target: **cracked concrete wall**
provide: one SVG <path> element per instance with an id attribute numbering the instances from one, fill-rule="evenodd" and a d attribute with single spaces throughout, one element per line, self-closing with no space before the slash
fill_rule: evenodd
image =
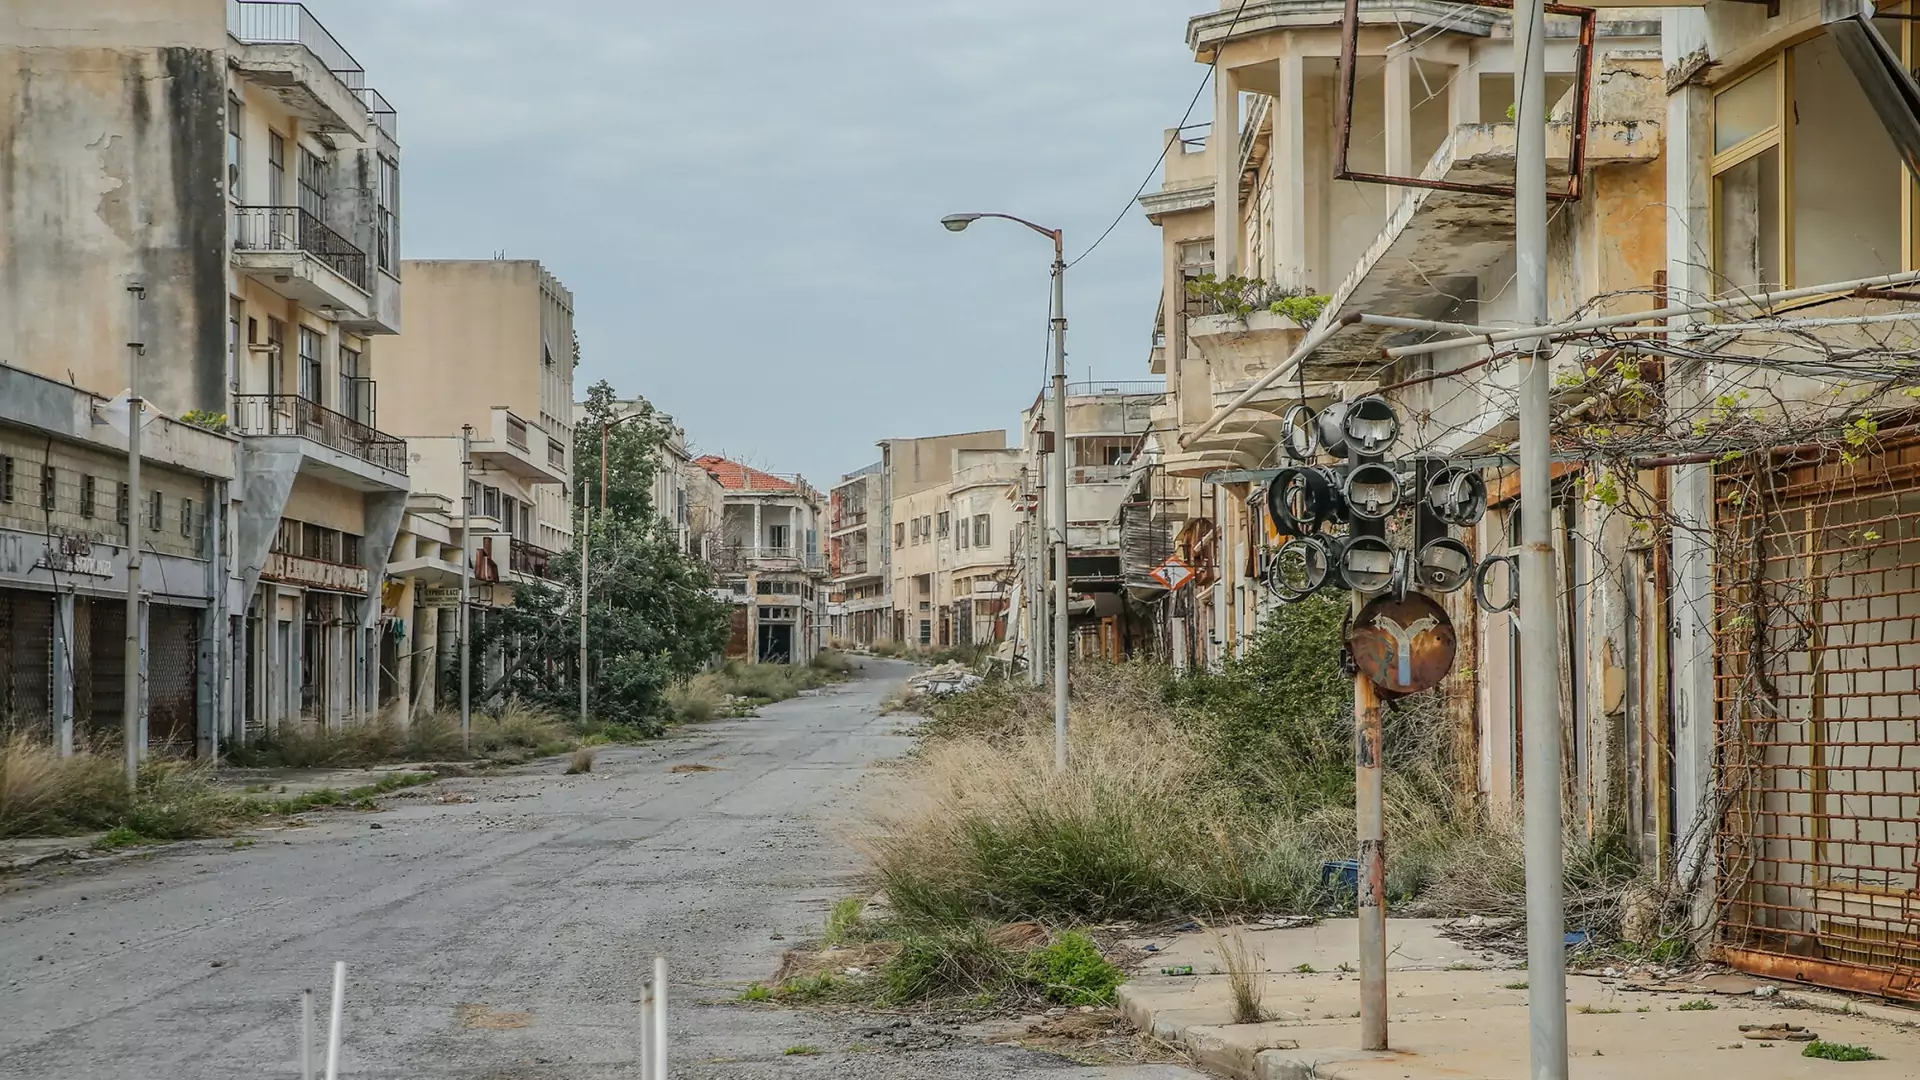
<path id="1" fill-rule="evenodd" d="M 0 250 L 0 361 L 110 395 L 125 386 L 132 315 L 125 290 L 131 280 L 144 284 L 142 391 L 171 416 L 196 408 L 225 410 L 225 211 L 223 186 L 226 79 L 224 10 L 217 0 L 122 0 L 75 5 L 57 0 L 13 0 L 0 19 L 0 95 L 14 104 L 0 115 L 0 228 L 9 240 Z"/>

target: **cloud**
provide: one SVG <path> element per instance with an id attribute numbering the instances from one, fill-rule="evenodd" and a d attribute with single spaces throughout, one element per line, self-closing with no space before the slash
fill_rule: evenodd
<path id="1" fill-rule="evenodd" d="M 483 257 L 496 250 L 541 259 L 575 291 L 586 380 L 606 378 L 671 410 L 703 447 L 733 449 L 781 471 L 802 471 L 820 485 L 877 457 L 877 438 L 1014 425 L 1042 377 L 1048 253 L 1043 239 L 989 222 L 956 237 L 936 225 L 951 210 L 1005 210 L 1065 228 L 1073 252 L 1088 244 L 1126 204 L 1204 73 L 1183 46 L 1186 11 L 1154 0 L 1038 4 L 1016 0 L 738 0 L 732 4 L 669 5 L 656 0 L 312 0 L 310 7 L 368 69 L 369 79 L 399 108 L 403 149 L 403 246 L 410 257 Z M 1158 234 L 1131 207 L 1110 240 L 1068 277 L 1073 375 L 1142 378 L 1159 283 Z"/>

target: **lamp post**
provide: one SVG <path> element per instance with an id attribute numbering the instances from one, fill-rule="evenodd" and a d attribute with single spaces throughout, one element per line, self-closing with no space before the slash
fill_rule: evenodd
<path id="1" fill-rule="evenodd" d="M 1055 706 L 1055 766 L 1064 773 L 1067 763 L 1069 632 L 1068 589 L 1068 540 L 1065 400 L 1066 392 L 1065 343 L 1067 325 L 1064 313 L 1064 255 L 1062 229 L 1049 229 L 1013 215 L 998 213 L 967 213 L 944 216 L 940 223 L 950 231 L 960 232 L 980 218 L 999 218 L 1017 223 L 1049 238 L 1053 242 L 1051 327 L 1053 359 L 1053 390 L 1049 421 L 1053 438 L 1048 500 L 1053 521 L 1054 585 L 1053 671 Z"/>

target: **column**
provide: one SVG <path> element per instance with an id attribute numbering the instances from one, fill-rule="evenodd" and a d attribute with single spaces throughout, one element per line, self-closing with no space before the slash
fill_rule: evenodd
<path id="1" fill-rule="evenodd" d="M 438 673 L 440 609 L 436 607 L 417 607 L 418 619 L 412 635 L 413 647 L 410 665 L 414 682 L 407 703 L 407 717 L 409 721 L 414 702 L 424 702 L 429 712 L 438 705 Z"/>
<path id="2" fill-rule="evenodd" d="M 1388 56 L 1385 63 L 1384 79 L 1385 173 L 1396 176 L 1413 176 L 1417 170 L 1412 149 L 1412 104 L 1413 56 L 1410 50 L 1401 47 Z"/>
<path id="3" fill-rule="evenodd" d="M 150 643 L 149 620 L 150 601 L 143 599 L 137 606 L 137 627 L 139 655 L 139 675 L 136 693 L 136 712 L 141 758 L 145 758 L 148 746 L 149 722 Z"/>
<path id="4" fill-rule="evenodd" d="M 1238 195 L 1239 179 L 1239 106 L 1237 80 L 1230 69 L 1223 64 L 1215 70 L 1215 105 L 1213 127 L 1209 138 L 1216 171 L 1215 212 L 1215 274 L 1222 278 L 1238 273 L 1241 247 Z"/>
<path id="5" fill-rule="evenodd" d="M 1470 55 L 1466 55 L 1458 66 L 1453 67 L 1448 100 L 1451 125 L 1455 127 L 1479 123 L 1481 113 L 1479 72 Z"/>
<path id="6" fill-rule="evenodd" d="M 74 753 L 75 691 L 74 683 L 76 666 L 75 599 L 71 592 L 60 592 L 53 599 L 54 605 L 52 691 L 52 708 L 56 745 L 61 756 L 70 756 Z"/>
<path id="7" fill-rule="evenodd" d="M 752 502 L 753 537 L 750 547 L 751 556 L 756 559 L 759 557 L 762 545 L 762 526 L 761 503 L 757 499 Z"/>
<path id="8" fill-rule="evenodd" d="M 1278 62 L 1277 96 L 1273 106 L 1274 134 L 1271 160 L 1276 171 L 1275 200 L 1276 284 L 1293 288 L 1308 287 L 1308 245 L 1307 222 L 1304 58 L 1290 49 Z M 1317 287 L 1330 289 L 1331 281 Z"/>

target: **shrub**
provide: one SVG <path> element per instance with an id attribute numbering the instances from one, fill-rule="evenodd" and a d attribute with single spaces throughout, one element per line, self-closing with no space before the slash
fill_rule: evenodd
<path id="1" fill-rule="evenodd" d="M 63 758 L 52 745 L 18 732 L 0 743 L 0 837 L 80 834 L 111 827 L 123 817 L 131 801 L 122 766 L 115 757 L 84 752 Z"/>
<path id="2" fill-rule="evenodd" d="M 900 942 L 900 949 L 884 968 L 886 1000 L 897 1004 L 933 997 L 959 995 L 997 995 L 1014 982 L 1016 963 L 1011 953 L 993 942 L 986 924 L 968 923 L 958 926 L 924 926 L 908 932 Z"/>
<path id="3" fill-rule="evenodd" d="M 823 932 L 822 944 L 827 947 L 841 946 L 863 939 L 866 935 L 862 919 L 865 902 L 861 897 L 848 897 L 838 902 L 830 909 Z"/>
<path id="4" fill-rule="evenodd" d="M 474 752 L 486 757 L 503 756 L 512 757 L 545 756 L 566 751 L 574 745 L 565 724 L 556 714 L 540 709 L 528 708 L 514 701 L 496 712 L 473 715 L 472 720 L 471 744 Z"/>
<path id="5" fill-rule="evenodd" d="M 726 690 L 718 676 L 711 673 L 702 673 L 670 687 L 665 694 L 665 702 L 670 718 L 677 723 L 701 723 L 711 720 L 723 712 L 726 702 Z"/>
<path id="6" fill-rule="evenodd" d="M 845 675 L 854 670 L 855 665 L 852 658 L 841 652 L 833 650 L 823 650 L 815 655 L 810 666 L 820 671 L 835 675 Z"/>
<path id="7" fill-rule="evenodd" d="M 1053 943 L 1030 954 L 1026 966 L 1026 974 L 1038 985 L 1043 996 L 1056 1004 L 1072 1006 L 1114 1004 L 1116 991 L 1123 978 L 1118 968 L 1105 959 L 1091 938 L 1083 932 L 1073 931 L 1062 935 Z"/>
<path id="8" fill-rule="evenodd" d="M 789 699 L 803 691 L 823 686 L 831 680 L 826 673 L 813 667 L 771 663 L 748 664 L 736 660 L 728 662 L 718 673 L 718 683 L 727 694 L 761 704 L 771 703 Z"/>
<path id="9" fill-rule="evenodd" d="M 567 769 L 565 771 L 567 775 L 574 775 L 588 773 L 592 771 L 595 759 L 595 752 L 592 748 L 582 747 L 572 752 Z"/>

